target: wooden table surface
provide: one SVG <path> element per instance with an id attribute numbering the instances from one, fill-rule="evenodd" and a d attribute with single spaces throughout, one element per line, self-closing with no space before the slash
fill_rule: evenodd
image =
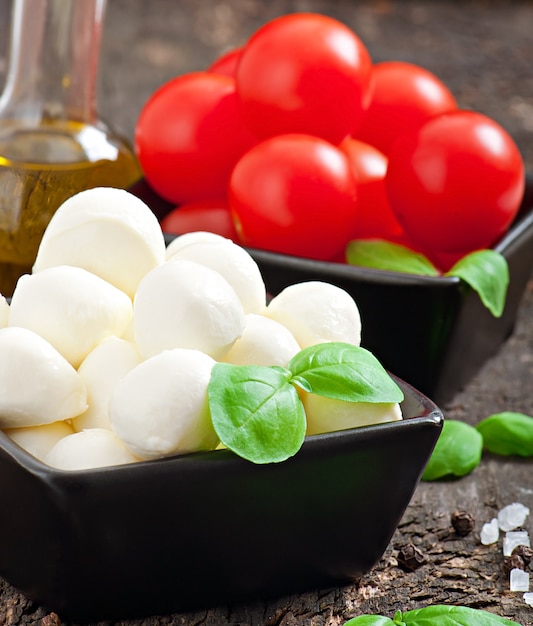
<path id="1" fill-rule="evenodd" d="M 101 57 L 99 111 L 112 126 L 131 138 L 139 111 L 151 92 L 174 75 L 203 68 L 227 48 L 241 44 L 259 25 L 280 14 L 296 11 L 317 11 L 337 17 L 354 29 L 365 43 L 375 61 L 394 59 L 415 62 L 434 72 L 452 89 L 460 105 L 489 115 L 505 127 L 517 141 L 529 172 L 533 171 L 533 3 L 516 1 L 432 1 L 278 0 L 109 0 Z M 479 538 L 480 527 L 508 503 L 521 502 L 532 510 L 525 526 L 533 537 L 533 461 L 484 456 L 481 464 L 472 474 L 460 480 L 420 484 L 401 523 L 380 563 L 366 577 L 342 588 L 321 590 L 265 602 L 215 608 L 189 613 L 118 622 L 123 625 L 284 626 L 301 625 L 334 626 L 363 613 L 379 613 L 392 617 L 395 612 L 437 603 L 458 604 L 488 610 L 527 626 L 533 626 L 533 609 L 525 604 L 521 593 L 510 593 L 500 546 L 481 546 Z M 472 424 L 492 413 L 509 410 L 533 415 L 533 282 L 526 291 L 514 334 L 502 349 L 454 399 L 443 407 L 446 418 L 464 420 Z M 42 626 L 62 623 L 59 617 L 29 601 L 4 581 L 0 580 L 0 625 L 37 624 Z M 398 550 L 412 541 L 425 556 L 425 564 L 410 573 L 398 566 Z M 475 518 L 475 531 L 462 539 L 448 532 L 452 512 L 464 509 Z M 0 36 L 6 32 L 9 3 L 0 1 Z M 0 71 L 5 70 L 5 60 L 0 56 Z"/>

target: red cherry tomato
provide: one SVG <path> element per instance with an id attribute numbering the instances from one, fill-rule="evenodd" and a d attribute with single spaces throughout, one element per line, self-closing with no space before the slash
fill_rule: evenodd
<path id="1" fill-rule="evenodd" d="M 154 190 L 167 200 L 176 204 L 200 200 L 217 199 L 225 195 L 231 170 L 240 156 L 256 142 L 243 123 L 238 100 L 235 90 L 235 80 L 229 77 L 207 72 L 197 72 L 183 75 L 168 82 L 155 92 L 143 107 L 137 122 L 135 132 L 135 145 L 136 153 L 147 180 Z"/>
<path id="2" fill-rule="evenodd" d="M 219 57 L 210 65 L 207 71 L 232 77 L 235 77 L 237 67 L 242 50 L 243 48 L 239 47 L 230 50 Z"/>
<path id="3" fill-rule="evenodd" d="M 423 248 L 445 253 L 463 253 L 492 246 L 509 227 L 519 208 L 525 185 L 524 165 L 516 144 L 503 128 L 490 118 L 472 111 L 455 111 L 429 120 L 420 129 L 398 139 L 390 155 L 386 179 L 387 191 L 392 208 L 409 236 Z"/>
<path id="4" fill-rule="evenodd" d="M 430 259 L 437 269 L 443 273 L 448 271 L 460 260 L 465 256 L 465 253 L 455 253 L 435 252 L 431 250 L 425 252 L 426 256 Z"/>
<path id="5" fill-rule="evenodd" d="M 359 139 L 374 146 L 387 155 L 398 137 L 402 134 L 417 129 L 429 119 L 437 115 L 457 109 L 456 100 L 445 84 L 432 73 L 417 65 L 399 61 L 389 61 L 375 64 L 372 69 L 371 92 L 370 102 L 359 127 L 353 135 Z"/>
<path id="6" fill-rule="evenodd" d="M 237 164 L 231 176 L 229 191 L 230 208 L 234 216 L 240 239 L 247 246 L 299 256 L 326 260 L 334 258 L 352 238 L 353 225 L 356 218 L 356 185 L 348 160 L 342 151 L 322 139 L 306 135 L 294 134 L 273 137 L 252 148 Z"/>
<path id="7" fill-rule="evenodd" d="M 403 243 L 406 239 L 403 228 L 399 223 L 390 206 L 385 186 L 385 177 L 387 169 L 388 159 L 379 151 L 370 145 L 348 137 L 341 143 L 340 148 L 346 153 L 351 164 L 357 181 L 358 207 L 357 218 L 354 224 L 354 239 L 383 239 L 399 243 Z"/>
<path id="8" fill-rule="evenodd" d="M 350 133 L 366 105 L 370 76 L 371 60 L 367 50 L 359 38 L 348 27 L 331 17 L 309 13 L 295 13 L 274 19 L 255 32 L 243 49 L 236 75 L 238 93 L 242 101 L 245 118 L 256 135 L 263 138 L 285 133 L 305 133 L 315 135 L 337 143 Z"/>
<path id="9" fill-rule="evenodd" d="M 177 235 L 197 231 L 205 231 L 214 233 L 238 242 L 238 238 L 234 223 L 226 200 L 212 201 L 196 202 L 183 205 L 174 209 L 161 220 L 161 226 L 164 232 Z"/>

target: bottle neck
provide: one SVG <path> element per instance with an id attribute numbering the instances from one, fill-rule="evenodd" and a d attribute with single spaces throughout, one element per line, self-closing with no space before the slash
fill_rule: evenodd
<path id="1" fill-rule="evenodd" d="M 44 121 L 71 120 L 92 124 L 96 119 L 96 88 L 101 36 L 106 0 L 14 0 L 11 29 L 10 58 L 4 91 L 0 99 L 0 118 L 20 121 L 27 125 L 38 125 Z"/>

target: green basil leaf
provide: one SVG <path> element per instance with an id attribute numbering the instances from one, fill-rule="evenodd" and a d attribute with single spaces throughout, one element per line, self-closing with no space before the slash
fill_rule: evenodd
<path id="1" fill-rule="evenodd" d="M 449 476 L 455 476 L 459 477 L 469 474 L 480 463 L 483 445 L 483 438 L 476 428 L 466 423 L 455 420 L 445 420 L 438 440 L 422 476 L 422 480 L 430 481 Z"/>
<path id="2" fill-rule="evenodd" d="M 488 612 L 482 610 L 458 606 L 434 605 L 419 609 L 410 611 L 403 613 L 403 619 L 406 626 L 512 626 L 510 625 L 521 626 L 515 622 Z"/>
<path id="3" fill-rule="evenodd" d="M 346 259 L 349 264 L 376 269 L 429 276 L 438 276 L 439 272 L 427 257 L 402 245 L 382 240 L 352 240 L 346 247 Z"/>
<path id="4" fill-rule="evenodd" d="M 294 455 L 300 448 L 305 437 L 306 421 L 303 405 L 294 386 L 289 382 L 290 372 L 280 367 L 244 366 L 217 363 L 213 368 L 208 388 L 208 397 L 212 423 L 222 443 L 228 448 L 240 456 L 255 463 L 266 463 L 281 462 Z"/>
<path id="5" fill-rule="evenodd" d="M 402 391 L 375 357 L 364 348 L 343 342 L 328 342 L 307 347 L 296 354 L 288 364 L 292 377 L 291 381 L 309 392 L 331 398 L 353 402 L 385 403 L 401 402 L 404 396 Z"/>
<path id="6" fill-rule="evenodd" d="M 463 257 L 445 274 L 449 276 L 456 276 L 464 281 L 477 292 L 483 304 L 491 312 L 494 317 L 501 317 L 504 309 L 509 279 L 509 269 L 505 257 L 494 250 L 487 249 L 474 252 Z"/>
<path id="7" fill-rule="evenodd" d="M 477 424 L 476 428 L 482 435 L 484 447 L 491 452 L 500 455 L 509 456 L 513 455 L 525 457 L 533 457 L 533 417 L 519 413 L 513 412 L 503 412 L 492 415 L 482 420 Z"/>
<path id="8" fill-rule="evenodd" d="M 389 618 L 378 615 L 363 615 L 351 619 L 343 624 L 346 626 L 395 626 L 395 622 Z"/>
<path id="9" fill-rule="evenodd" d="M 395 615 L 394 620 L 378 615 L 365 615 L 354 618 L 344 623 L 344 626 L 462 626 L 521 626 L 518 623 L 485 611 L 467 607 L 440 605 L 434 605 L 402 613 L 398 611 Z"/>

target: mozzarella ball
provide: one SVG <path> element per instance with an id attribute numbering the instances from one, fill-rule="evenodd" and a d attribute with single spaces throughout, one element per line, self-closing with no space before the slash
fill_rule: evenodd
<path id="1" fill-rule="evenodd" d="M 87 354 L 103 339 L 112 335 L 120 336 L 125 332 L 132 317 L 132 301 L 126 294 L 97 276 L 81 268 L 68 266 L 56 266 L 34 274 L 21 276 L 12 297 L 9 318 L 9 325 L 22 327 L 34 331 L 52 344 L 74 367 L 78 367 Z"/>
<path id="2" fill-rule="evenodd" d="M 43 425 L 17 428 L 6 429 L 4 433 L 30 454 L 42 461 L 50 449 L 62 438 L 74 432 L 72 426 L 65 421 L 61 421 Z"/>
<path id="3" fill-rule="evenodd" d="M 168 245 L 166 249 L 166 260 L 168 260 L 174 256 L 180 250 L 192 244 L 209 242 L 214 243 L 227 242 L 231 242 L 231 240 L 218 234 L 206 231 L 194 231 L 192 232 L 185 233 L 174 238 Z"/>
<path id="4" fill-rule="evenodd" d="M 270 366 L 274 365 L 285 367 L 295 354 L 299 352 L 300 348 L 294 337 L 287 328 L 275 321 L 264 316 L 255 314 L 249 314 L 245 316 L 246 324 L 242 334 L 222 360 L 227 363 L 238 365 L 253 365 Z"/>
<path id="5" fill-rule="evenodd" d="M 17 327 L 0 328 L 0 428 L 26 427 L 45 424 L 73 418 L 87 409 L 85 386 L 79 374 L 53 346 L 40 336 L 30 330 Z"/>
<path id="6" fill-rule="evenodd" d="M 86 386 L 88 407 L 86 411 L 72 420 L 73 426 L 76 431 L 92 428 L 110 428 L 108 405 L 110 396 L 117 382 L 127 373 L 141 362 L 141 357 L 136 347 L 133 343 L 117 337 L 109 337 L 96 346 L 87 356 L 78 368 L 78 372 Z"/>
<path id="7" fill-rule="evenodd" d="M 124 445 L 114 433 L 106 429 L 94 428 L 71 434 L 58 441 L 44 457 L 44 462 L 54 468 L 64 470 L 84 470 L 132 463 L 140 461 Z"/>
<path id="8" fill-rule="evenodd" d="M 198 350 L 177 349 L 162 352 L 141 363 L 122 378 L 117 384 L 112 394 L 110 404 L 110 420 L 113 431 L 136 456 L 145 459 L 150 459 L 200 450 L 214 449 L 219 441 L 212 425 L 208 405 L 207 390 L 215 360 Z"/>
<path id="9" fill-rule="evenodd" d="M 134 337 L 142 356 L 148 358 L 166 349 L 183 348 L 200 350 L 216 359 L 221 358 L 243 332 L 245 321 L 241 303 L 233 288 L 218 272 L 196 262 L 178 259 L 169 261 L 151 271 L 140 283 L 134 301 Z"/>
<path id="10" fill-rule="evenodd" d="M 396 403 L 379 403 L 349 402 L 304 392 L 300 394 L 303 402 L 307 421 L 307 435 L 342 430 L 351 428 L 401 420 L 402 416 L 400 405 Z"/>
<path id="11" fill-rule="evenodd" d="M 77 266 L 97 275 L 133 297 L 138 284 L 145 274 L 165 260 L 165 243 L 163 233 L 155 215 L 144 202 L 126 190 L 109 187 L 98 187 L 77 193 L 65 201 L 54 214 L 43 236 L 33 268 L 33 272 L 60 265 Z"/>
<path id="12" fill-rule="evenodd" d="M 288 328 L 302 349 L 320 343 L 334 341 L 349 343 L 355 345 L 360 345 L 361 337 L 361 320 L 358 308 L 353 298 L 344 290 L 334 285 L 319 281 L 310 281 L 289 285 L 269 302 L 266 312 L 267 316 Z"/>
<path id="13" fill-rule="evenodd" d="M 220 273 L 234 289 L 240 299 L 244 313 L 263 313 L 266 306 L 266 288 L 257 263 L 245 249 L 229 240 L 220 237 L 219 240 L 199 240 L 182 247 L 174 252 L 168 259 L 186 259 L 200 263 Z"/>

